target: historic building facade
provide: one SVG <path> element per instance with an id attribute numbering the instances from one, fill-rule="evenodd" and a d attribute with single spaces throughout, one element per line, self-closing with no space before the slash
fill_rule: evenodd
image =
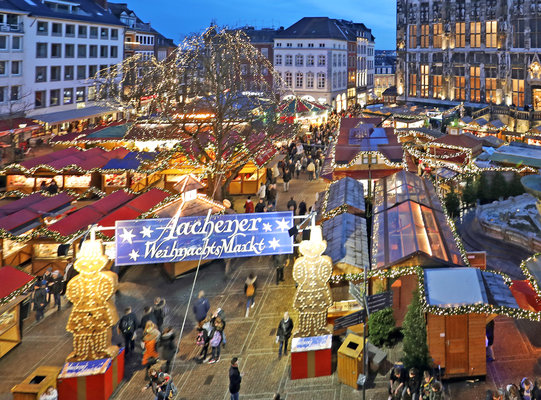
<path id="1" fill-rule="evenodd" d="M 397 83 L 398 101 L 408 101 L 455 105 L 461 102 L 468 103 L 509 106 L 516 110 L 541 110 L 541 64 L 539 58 L 541 47 L 541 0 L 450 0 L 446 1 L 424 0 L 397 0 Z"/>

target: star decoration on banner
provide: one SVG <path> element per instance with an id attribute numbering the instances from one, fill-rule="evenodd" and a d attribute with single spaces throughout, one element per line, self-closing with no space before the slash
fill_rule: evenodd
<path id="1" fill-rule="evenodd" d="M 282 218 L 282 220 L 278 221 L 276 221 L 277 225 L 278 225 L 278 229 L 280 229 L 282 233 L 283 232 L 289 229 L 288 222 L 284 219 L 286 218 Z"/>
<path id="2" fill-rule="evenodd" d="M 136 262 L 138 257 L 140 257 L 139 252 L 134 249 L 133 248 L 129 255 L 131 260 L 132 260 Z"/>
<path id="3" fill-rule="evenodd" d="M 278 240 L 274 237 L 273 238 L 270 242 L 269 240 L 269 245 L 273 250 L 277 250 L 275 249 L 280 246 L 280 244 Z"/>
<path id="4" fill-rule="evenodd" d="M 263 223 L 263 229 L 265 232 L 269 232 L 272 231 L 272 228 L 270 223 Z"/>
<path id="5" fill-rule="evenodd" d="M 135 236 L 137 236 L 132 233 L 133 231 L 133 229 L 128 230 L 125 228 L 123 228 L 123 233 L 119 235 L 122 239 L 122 242 L 127 242 L 132 245 L 132 241 Z"/>
<path id="6" fill-rule="evenodd" d="M 149 226 L 146 226 L 142 228 L 142 232 L 141 230 L 140 232 L 143 238 L 147 238 L 146 237 L 150 238 L 153 231 Z"/>

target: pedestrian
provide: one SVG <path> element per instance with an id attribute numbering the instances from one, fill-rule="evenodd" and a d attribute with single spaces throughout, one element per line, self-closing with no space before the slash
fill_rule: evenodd
<path id="1" fill-rule="evenodd" d="M 425 370 L 423 374 L 423 379 L 421 387 L 421 399 L 424 400 L 429 400 L 432 382 L 434 381 L 434 379 L 431 374 L 429 370 Z"/>
<path id="2" fill-rule="evenodd" d="M 38 322 L 43 318 L 44 314 L 44 310 L 46 306 L 47 302 L 47 293 L 45 288 L 42 284 L 42 282 L 38 280 L 34 285 L 33 302 L 36 320 Z"/>
<path id="3" fill-rule="evenodd" d="M 443 388 L 442 383 L 438 381 L 435 381 L 432 383 L 430 395 L 429 399 L 432 400 L 442 400 L 443 396 Z"/>
<path id="4" fill-rule="evenodd" d="M 289 260 L 288 256 L 285 254 L 275 254 L 277 255 L 273 255 L 273 260 L 274 266 L 276 270 L 276 284 L 278 285 L 280 281 L 284 281 L 284 268 L 288 262 Z"/>
<path id="5" fill-rule="evenodd" d="M 138 324 L 137 318 L 131 307 L 126 307 L 124 310 L 124 314 L 119 321 L 117 329 L 119 334 L 123 335 L 126 355 L 126 357 L 129 353 L 134 351 L 135 341 L 135 334 Z"/>
<path id="6" fill-rule="evenodd" d="M 148 375 L 149 381 L 141 390 L 141 392 L 143 392 L 150 388 L 151 388 L 154 395 L 158 394 L 157 393 L 157 389 L 160 383 L 160 379 L 159 374 L 160 373 L 159 368 L 156 367 L 158 366 L 154 366 L 149 369 L 149 373 Z"/>
<path id="7" fill-rule="evenodd" d="M 253 213 L 254 211 L 254 205 L 251 199 L 251 195 L 250 197 L 249 195 L 244 205 L 245 213 Z"/>
<path id="8" fill-rule="evenodd" d="M 230 400 L 239 400 L 240 384 L 241 386 L 242 376 L 239 371 L 238 366 L 238 358 L 234 357 L 231 361 L 231 366 L 229 372 L 229 384 Z"/>
<path id="9" fill-rule="evenodd" d="M 494 352 L 493 350 L 494 336 L 495 320 L 493 319 L 488 323 L 487 323 L 485 331 L 486 333 L 486 353 L 487 361 L 495 361 Z"/>
<path id="10" fill-rule="evenodd" d="M 223 329 L 224 325 L 218 316 L 213 322 L 213 330 L 209 336 L 209 343 L 211 348 L 212 356 L 210 360 L 209 359 L 209 364 L 213 364 L 220 361 L 220 357 L 222 341 L 223 337 Z"/>
<path id="11" fill-rule="evenodd" d="M 67 264 L 64 270 L 64 275 L 63 280 L 64 282 L 62 295 L 65 295 L 65 292 L 67 285 L 71 279 L 77 275 L 78 275 L 78 271 L 74 268 L 73 267 L 73 258 L 71 257 L 67 259 Z"/>
<path id="12" fill-rule="evenodd" d="M 45 287 L 47 294 L 47 298 L 46 302 L 48 306 L 50 302 L 50 301 L 53 296 L 52 297 L 52 292 L 51 290 L 54 283 L 55 279 L 52 274 L 52 267 L 48 267 L 45 272 L 42 278 L 43 281 L 45 281 Z"/>
<path id="13" fill-rule="evenodd" d="M 279 344 L 279 351 L 278 355 L 280 359 L 282 356 L 282 348 L 283 350 L 283 354 L 287 356 L 288 341 L 292 333 L 293 327 L 293 323 L 289 316 L 289 312 L 285 312 L 283 318 L 280 322 L 277 329 L 277 334 L 276 339 Z"/>
<path id="14" fill-rule="evenodd" d="M 246 311 L 245 317 L 247 318 L 249 315 L 249 310 L 254 307 L 255 303 L 254 301 L 256 289 L 256 284 L 257 276 L 256 276 L 252 273 L 251 272 L 245 282 L 244 289 L 245 294 L 247 298 Z"/>
<path id="15" fill-rule="evenodd" d="M 269 212 L 272 205 L 273 211 L 276 206 L 277 192 L 276 188 L 274 184 L 270 184 L 272 185 L 269 185 L 269 189 L 267 191 L 267 205 L 269 208 Z"/>
<path id="16" fill-rule="evenodd" d="M 541 377 L 540 379 L 539 377 L 535 379 L 534 387 L 532 390 L 532 399 L 535 400 L 541 400 Z"/>
<path id="17" fill-rule="evenodd" d="M 143 341 L 142 345 L 143 349 L 142 365 L 146 368 L 146 376 L 148 376 L 150 367 L 156 363 L 159 359 L 159 355 L 157 352 L 157 344 L 160 337 L 160 333 L 157 327 L 153 321 L 149 320 L 146 323 L 145 328 L 143 334 Z"/>
<path id="18" fill-rule="evenodd" d="M 523 400 L 532 400 L 532 396 L 533 386 L 532 382 L 526 377 L 525 377 L 521 380 L 520 389 L 520 393 L 522 397 Z"/>
<path id="19" fill-rule="evenodd" d="M 210 336 L 209 336 L 212 331 L 212 326 L 210 320 L 207 320 L 201 327 L 197 329 L 198 331 L 198 335 L 196 340 L 196 344 L 201 347 L 201 351 L 199 356 L 197 359 L 198 361 L 205 362 L 207 357 L 208 351 L 209 346 Z"/>
<path id="20" fill-rule="evenodd" d="M 299 177 L 302 167 L 301 161 L 298 158 L 295 164 L 295 170 L 296 178 L 299 179 Z"/>
<path id="21" fill-rule="evenodd" d="M 297 204 L 293 197 L 291 197 L 287 204 L 287 209 L 293 212 L 293 215 L 296 215 Z"/>
<path id="22" fill-rule="evenodd" d="M 257 192 L 257 194 L 260 200 L 265 200 L 266 196 L 266 184 L 264 183 L 262 183 Z"/>
<path id="23" fill-rule="evenodd" d="M 304 200 L 303 200 L 299 203 L 298 207 L 299 213 L 298 215 L 306 215 L 307 210 L 307 206 Z"/>
<path id="24" fill-rule="evenodd" d="M 59 271 L 55 270 L 52 274 L 53 281 L 50 287 L 50 291 L 52 296 L 54 300 L 54 306 L 56 306 L 58 311 L 62 310 L 61 309 L 61 295 L 63 288 L 63 278 Z"/>
<path id="25" fill-rule="evenodd" d="M 404 387 L 405 381 L 402 368 L 398 367 L 394 367 L 391 373 L 389 384 L 389 400 L 400 400 Z"/>
<path id="26" fill-rule="evenodd" d="M 281 398 L 280 394 L 279 393 L 275 393 L 273 397 L 273 400 L 280 400 Z"/>
<path id="27" fill-rule="evenodd" d="M 47 184 L 45 180 L 42 180 L 40 184 L 40 191 L 47 191 Z"/>
<path id="28" fill-rule="evenodd" d="M 214 322 L 219 318 L 220 321 L 223 326 L 222 327 L 222 344 L 225 349 L 226 342 L 225 327 L 226 326 L 225 313 L 222 308 L 218 308 L 212 316 L 211 322 L 214 326 Z"/>
<path id="29" fill-rule="evenodd" d="M 169 400 L 174 398 L 178 393 L 178 391 L 172 380 L 171 376 L 167 373 L 161 372 L 158 375 L 158 382 L 156 395 L 155 400 Z"/>
<path id="30" fill-rule="evenodd" d="M 156 324 L 159 330 L 162 331 L 162 328 L 164 320 L 166 316 L 166 300 L 160 297 L 156 297 L 154 300 L 153 313 L 156 320 Z"/>
<path id="31" fill-rule="evenodd" d="M 515 384 L 511 384 L 506 387 L 506 396 L 507 400 L 520 400 L 522 399 L 518 388 Z M 535 397 L 532 396 L 532 400 L 535 400 Z"/>
<path id="32" fill-rule="evenodd" d="M 39 400 L 58 400 L 58 393 L 56 389 L 52 386 L 49 386 L 45 392 L 39 397 Z"/>
<path id="33" fill-rule="evenodd" d="M 289 188 L 289 184 L 291 179 L 291 172 L 289 168 L 286 168 L 284 172 L 283 179 L 284 192 L 288 192 Z"/>
<path id="34" fill-rule="evenodd" d="M 53 179 L 51 179 L 51 180 L 47 187 L 47 191 L 51 194 L 56 194 L 58 191 L 58 186 L 55 180 Z"/>
<path id="35" fill-rule="evenodd" d="M 405 383 L 404 390 L 402 394 L 402 400 L 418 400 L 419 396 L 420 386 L 420 381 L 419 374 L 416 368 L 411 368 L 409 371 L 408 377 Z"/>
<path id="36" fill-rule="evenodd" d="M 171 372 L 171 364 L 175 355 L 176 351 L 176 336 L 171 326 L 167 326 L 164 330 L 159 340 L 158 346 L 161 350 L 162 359 L 166 361 L 164 372 L 169 373 Z"/>
<path id="37" fill-rule="evenodd" d="M 259 201 L 255 207 L 255 212 L 258 213 L 265 212 L 265 206 L 264 199 L 261 199 L 260 197 Z"/>
<path id="38" fill-rule="evenodd" d="M 205 296 L 204 290 L 200 290 L 198 294 L 198 298 L 195 302 L 193 306 L 193 311 L 195 315 L 196 319 L 198 323 L 198 327 L 201 328 L 204 322 L 207 317 L 208 312 L 210 308 L 210 304 L 208 300 Z"/>
<path id="39" fill-rule="evenodd" d="M 306 168 L 307 174 L 308 172 L 308 177 L 309 181 L 312 181 L 314 179 L 315 169 L 315 163 L 314 165 L 313 161 L 310 161 Z"/>
<path id="40" fill-rule="evenodd" d="M 141 319 L 139 327 L 144 330 L 146 326 L 146 323 L 149 321 L 153 322 L 154 325 L 157 325 L 157 321 L 151 306 L 145 306 L 144 309 L 144 313 L 142 318 Z"/>

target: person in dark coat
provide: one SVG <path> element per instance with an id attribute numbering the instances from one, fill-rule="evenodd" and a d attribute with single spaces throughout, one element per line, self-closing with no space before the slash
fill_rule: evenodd
<path id="1" fill-rule="evenodd" d="M 70 280 L 74 277 L 79 274 L 77 270 L 73 267 L 73 258 L 69 258 L 66 266 L 64 270 L 64 274 L 63 281 L 64 279 L 63 286 L 63 290 L 62 295 L 65 295 L 66 287 Z"/>
<path id="2" fill-rule="evenodd" d="M 34 289 L 33 300 L 34 310 L 36 313 L 36 321 L 40 321 L 44 315 L 44 310 L 47 304 L 47 294 L 46 290 L 39 280 L 35 283 Z"/>
<path id="3" fill-rule="evenodd" d="M 157 327 L 157 321 L 155 316 L 153 312 L 152 311 L 152 307 L 150 306 L 145 306 L 144 309 L 144 314 L 142 318 L 141 319 L 139 327 L 144 330 L 148 321 L 152 321 Z"/>
<path id="4" fill-rule="evenodd" d="M 176 336 L 171 326 L 165 328 L 159 340 L 158 346 L 161 350 L 161 355 L 162 359 L 167 361 L 163 372 L 170 373 L 171 369 L 171 364 L 176 352 Z"/>
<path id="5" fill-rule="evenodd" d="M 275 186 L 274 184 L 270 184 L 267 193 L 267 204 L 270 208 L 271 204 L 273 209 L 277 206 L 276 205 L 277 191 Z"/>
<path id="6" fill-rule="evenodd" d="M 307 208 L 306 204 L 304 200 L 303 200 L 299 203 L 298 208 L 299 212 L 298 215 L 306 215 L 307 209 Z"/>
<path id="7" fill-rule="evenodd" d="M 160 330 L 161 332 L 163 324 L 166 314 L 166 300 L 160 297 L 156 297 L 154 301 L 153 311 L 159 331 Z"/>
<path id="8" fill-rule="evenodd" d="M 256 204 L 254 212 L 255 211 L 257 213 L 264 212 L 265 210 L 265 204 L 263 199 L 259 199 L 259 202 Z"/>
<path id="9" fill-rule="evenodd" d="M 288 256 L 289 255 L 283 254 L 276 254 L 278 255 L 273 255 L 273 259 L 274 265 L 276 269 L 276 284 L 278 285 L 280 281 L 284 281 L 284 268 L 288 262 L 289 261 Z"/>
<path id="10" fill-rule="evenodd" d="M 411 368 L 409 371 L 408 378 L 407 378 L 402 396 L 402 400 L 419 400 L 420 384 L 420 378 L 417 369 Z"/>
<path id="11" fill-rule="evenodd" d="M 61 294 L 63 290 L 63 278 L 59 271 L 55 270 L 52 274 L 53 281 L 49 289 L 52 296 L 54 300 L 54 304 L 59 312 L 61 309 Z"/>
<path id="12" fill-rule="evenodd" d="M 168 400 L 172 398 L 171 392 L 172 388 L 172 383 L 170 375 L 166 373 L 160 372 L 158 375 L 158 379 L 159 383 L 157 386 L 157 391 L 155 400 Z"/>
<path id="13" fill-rule="evenodd" d="M 287 168 L 286 167 L 284 171 L 283 180 L 284 192 L 288 192 L 289 188 L 289 183 L 291 179 L 291 169 Z"/>
<path id="14" fill-rule="evenodd" d="M 205 297 L 205 293 L 201 290 L 198 295 L 198 299 L 196 301 L 193 306 L 193 311 L 195 315 L 196 319 L 198 323 L 198 327 L 202 327 L 207 315 L 210 308 L 210 303 Z"/>
<path id="15" fill-rule="evenodd" d="M 278 326 L 277 333 L 277 339 L 279 343 L 279 359 L 282 355 L 282 348 L 285 356 L 287 353 L 288 342 L 293 330 L 293 323 L 289 316 L 288 312 L 285 312 L 283 318 L 280 322 Z"/>
<path id="16" fill-rule="evenodd" d="M 56 194 L 58 191 L 58 186 L 55 180 L 53 178 L 47 187 L 47 191 L 51 194 Z"/>
<path id="17" fill-rule="evenodd" d="M 242 379 L 241 375 L 238 368 L 238 358 L 234 357 L 231 361 L 231 366 L 229 372 L 229 391 L 231 395 L 230 398 L 232 400 L 238 400 L 239 398 L 240 387 Z"/>
<path id="18" fill-rule="evenodd" d="M 45 288 L 47 295 L 47 301 L 46 299 L 47 305 L 48 305 L 52 296 L 52 292 L 51 291 L 52 287 L 54 284 L 55 279 L 52 274 L 52 267 L 48 267 L 44 274 L 42 278 L 43 281 L 45 281 Z"/>
<path id="19" fill-rule="evenodd" d="M 134 351 L 135 343 L 135 332 L 139 324 L 138 323 L 136 315 L 133 311 L 131 307 L 126 307 L 124 310 L 124 315 L 120 319 L 117 327 L 119 333 L 123 336 L 124 340 L 126 356 L 130 353 Z"/>
<path id="20" fill-rule="evenodd" d="M 293 215 L 296 215 L 297 205 L 297 204 L 293 197 L 291 197 L 287 204 L 287 208 L 288 210 L 293 212 Z"/>

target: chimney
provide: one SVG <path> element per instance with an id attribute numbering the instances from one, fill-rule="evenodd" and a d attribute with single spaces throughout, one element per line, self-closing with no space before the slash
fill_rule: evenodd
<path id="1" fill-rule="evenodd" d="M 104 9 L 106 10 L 108 9 L 108 5 L 107 0 L 94 0 L 96 4 L 100 6 Z"/>

